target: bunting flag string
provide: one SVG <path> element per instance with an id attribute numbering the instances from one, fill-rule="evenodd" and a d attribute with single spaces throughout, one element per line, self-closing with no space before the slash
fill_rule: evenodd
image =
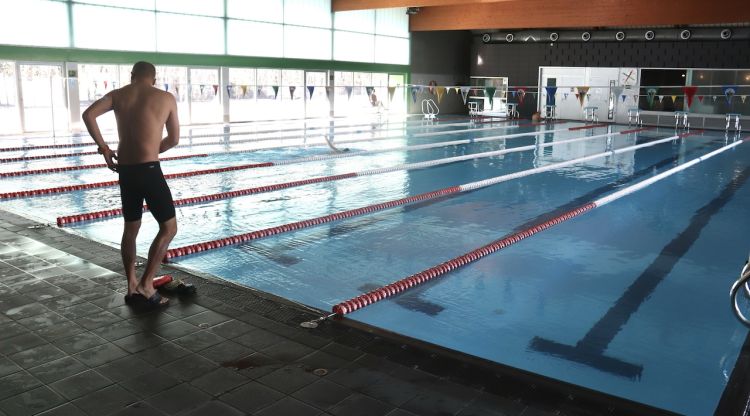
<path id="1" fill-rule="evenodd" d="M 460 89 L 462 88 L 458 87 L 454 87 L 454 91 L 457 95 L 458 94 L 460 93 Z"/>
<path id="2" fill-rule="evenodd" d="M 180 87 L 178 83 L 176 86 L 175 84 L 175 91 L 178 96 L 179 96 L 180 92 Z"/>
<path id="3" fill-rule="evenodd" d="M 518 94 L 519 104 L 522 105 L 523 105 L 526 93 L 526 90 L 523 88 L 519 88 L 518 90 Z"/>
<path id="4" fill-rule="evenodd" d="M 590 88 L 591 87 L 582 86 L 580 87 L 576 87 L 577 92 L 576 96 L 579 101 L 581 107 L 583 107 L 585 99 Z"/>
<path id="5" fill-rule="evenodd" d="M 107 89 L 108 85 L 108 81 L 104 80 L 106 81 L 103 81 L 105 91 Z"/>
<path id="6" fill-rule="evenodd" d="M 309 93 L 309 98 L 312 99 L 314 90 L 315 90 L 315 86 L 307 86 L 307 89 Z"/>
<path id="7" fill-rule="evenodd" d="M 677 97 L 679 96 L 675 95 L 673 95 L 671 96 L 673 103 L 676 103 Z"/>
<path id="8" fill-rule="evenodd" d="M 698 87 L 696 86 L 683 86 L 682 89 L 685 95 L 688 107 L 689 109 L 692 105 L 694 96 L 696 92 Z M 702 103 L 702 98 L 701 101 Z"/>
<path id="9" fill-rule="evenodd" d="M 446 92 L 446 88 L 441 86 L 439 86 L 435 89 L 438 102 L 438 104 L 441 103 L 443 96 Z"/>
<path id="10" fill-rule="evenodd" d="M 199 86 L 200 94 L 203 95 L 203 93 L 205 86 L 204 84 L 200 84 Z"/>
<path id="11" fill-rule="evenodd" d="M 569 93 L 563 93 L 564 101 L 566 101 L 568 99 Z"/>
<path id="12" fill-rule="evenodd" d="M 247 85 L 243 85 L 241 86 L 242 96 L 245 97 L 248 87 Z M 259 87 L 258 93 L 260 93 L 260 89 Z"/>
<path id="13" fill-rule="evenodd" d="M 293 101 L 294 98 L 294 93 L 296 90 L 296 86 L 289 86 L 288 89 L 289 87 L 290 96 Z"/>
<path id="14" fill-rule="evenodd" d="M 658 95 L 659 103 L 662 103 L 664 98 L 664 95 Z"/>
<path id="15" fill-rule="evenodd" d="M 93 84 L 95 91 L 98 87 L 98 83 L 97 81 L 93 81 Z"/>
<path id="16" fill-rule="evenodd" d="M 278 97 L 279 86 L 275 85 L 271 87 L 272 88 L 274 92 L 274 99 L 277 99 Z"/>
<path id="17" fill-rule="evenodd" d="M 700 103 L 703 103 L 703 101 L 705 97 L 702 95 L 700 95 L 697 97 Z"/>
<path id="18" fill-rule="evenodd" d="M 347 86 L 346 85 L 345 90 L 347 94 L 348 99 L 350 101 L 353 90 L 353 86 Z"/>
<path id="19" fill-rule="evenodd" d="M 733 85 L 727 85 L 722 87 L 722 90 L 724 94 L 727 101 L 728 102 L 726 103 L 731 105 L 733 96 L 734 96 L 738 87 Z"/>
<path id="20" fill-rule="evenodd" d="M 169 84 L 167 83 L 165 83 L 164 86 L 165 91 L 168 92 L 169 92 Z"/>
<path id="21" fill-rule="evenodd" d="M 496 91 L 496 87 L 486 87 L 484 88 L 485 96 L 489 98 L 489 103 L 491 109 L 493 107 L 494 95 Z"/>
<path id="22" fill-rule="evenodd" d="M 370 86 L 367 86 L 366 88 L 365 86 L 366 92 L 367 97 L 370 97 L 374 92 L 374 87 Z"/>
<path id="23" fill-rule="evenodd" d="M 647 100 L 650 108 L 653 108 L 653 104 L 656 93 L 656 89 L 651 88 L 653 89 L 647 89 Z"/>
<path id="24" fill-rule="evenodd" d="M 633 94 L 632 97 L 635 105 L 636 103 L 637 105 L 639 96 L 638 94 Z"/>
<path id="25" fill-rule="evenodd" d="M 392 102 L 395 94 L 396 88 L 395 86 L 391 86 L 389 87 L 388 88 L 389 102 Z"/>
<path id="26" fill-rule="evenodd" d="M 718 97 L 715 95 L 713 96 L 712 97 L 712 98 L 715 103 Z"/>
<path id="27" fill-rule="evenodd" d="M 233 87 L 232 85 L 227 85 L 226 89 L 227 91 L 227 95 L 231 98 Z"/>
<path id="28" fill-rule="evenodd" d="M 410 93 L 413 103 L 416 103 L 417 99 L 417 93 L 419 88 L 417 87 L 412 86 L 411 88 L 410 86 Z"/>
<path id="29" fill-rule="evenodd" d="M 555 105 L 556 99 L 555 94 L 556 96 L 557 87 L 555 86 L 546 86 L 545 89 L 547 94 L 546 99 L 546 104 L 549 105 Z"/>
<path id="30" fill-rule="evenodd" d="M 747 96 L 748 95 L 741 95 L 740 98 L 741 98 L 741 102 L 744 104 L 746 100 Z"/>
<path id="31" fill-rule="evenodd" d="M 218 91 L 219 85 L 217 84 L 213 84 L 214 95 L 216 95 Z"/>
<path id="32" fill-rule="evenodd" d="M 329 101 L 332 99 L 333 91 L 333 87 L 331 86 L 327 86 L 325 87 L 326 93 L 326 95 Z"/>
<path id="33" fill-rule="evenodd" d="M 615 102 L 618 96 L 619 98 L 621 95 L 624 97 L 624 95 L 622 95 L 623 92 L 624 91 L 624 87 L 622 86 L 614 86 L 613 88 L 612 86 L 612 91 L 614 98 Z M 623 102 L 626 100 L 623 98 Z"/>
<path id="34" fill-rule="evenodd" d="M 469 87 L 460 87 L 460 91 L 463 101 L 464 105 L 468 104 L 467 103 L 468 94 L 469 94 L 471 88 Z"/>
<path id="35" fill-rule="evenodd" d="M 622 93 L 621 98 L 622 102 L 624 103 L 627 97 L 627 95 L 623 94 Z"/>

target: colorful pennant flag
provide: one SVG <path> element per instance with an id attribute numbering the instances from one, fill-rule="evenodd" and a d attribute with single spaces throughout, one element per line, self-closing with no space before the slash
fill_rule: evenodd
<path id="1" fill-rule="evenodd" d="M 346 85 L 345 90 L 347 94 L 348 99 L 350 99 L 353 91 L 353 86 L 347 86 Z"/>
<path id="2" fill-rule="evenodd" d="M 233 87 L 232 85 L 227 85 L 226 89 L 227 91 L 227 95 L 231 97 L 231 94 Z"/>
<path id="3" fill-rule="evenodd" d="M 464 105 L 466 105 L 468 96 L 469 93 L 471 88 L 469 87 L 460 87 L 460 91 L 463 101 Z"/>
<path id="4" fill-rule="evenodd" d="M 106 91 L 108 85 L 108 81 L 104 80 L 106 81 L 103 81 L 104 87 Z"/>
<path id="5" fill-rule="evenodd" d="M 312 98 L 315 87 L 313 86 L 307 86 L 307 91 L 308 89 L 310 99 Z"/>
<path id="6" fill-rule="evenodd" d="M 200 84 L 199 87 L 200 93 L 202 96 L 205 86 L 204 84 Z"/>
<path id="7" fill-rule="evenodd" d="M 698 87 L 696 86 L 683 86 L 682 89 L 686 98 L 687 104 L 689 109 L 692 105 L 694 96 L 696 92 Z"/>
<path id="8" fill-rule="evenodd" d="M 567 99 L 569 95 L 569 93 L 563 93 L 564 101 L 567 100 Z"/>
<path id="9" fill-rule="evenodd" d="M 637 94 L 633 94 L 632 97 L 635 104 L 639 103 L 638 102 L 639 95 Z"/>
<path id="10" fill-rule="evenodd" d="M 746 100 L 747 96 L 748 95 L 741 95 L 740 98 L 741 98 L 741 102 L 744 104 Z"/>
<path id="11" fill-rule="evenodd" d="M 718 97 L 714 95 L 715 96 L 712 96 L 713 101 L 716 102 L 716 101 Z"/>
<path id="12" fill-rule="evenodd" d="M 326 93 L 326 95 L 329 101 L 331 100 L 333 92 L 333 87 L 329 86 L 327 86 L 325 87 Z"/>
<path id="13" fill-rule="evenodd" d="M 278 97 L 279 86 L 272 86 L 272 88 L 274 92 L 274 98 L 277 99 Z"/>
<path id="14" fill-rule="evenodd" d="M 446 88 L 445 87 L 437 86 L 435 90 L 436 92 L 438 103 L 440 103 L 443 97 L 443 96 L 446 92 Z"/>
<path id="15" fill-rule="evenodd" d="M 702 103 L 705 97 L 702 95 L 700 95 L 697 97 L 700 103 Z"/>
<path id="16" fill-rule="evenodd" d="M 655 95 L 656 95 L 656 89 L 651 88 L 653 89 L 647 89 L 647 100 L 650 108 L 653 108 L 653 104 Z"/>
<path id="17" fill-rule="evenodd" d="M 213 84 L 214 95 L 216 95 L 218 91 L 219 85 L 217 84 Z"/>
<path id="18" fill-rule="evenodd" d="M 434 95 L 435 93 L 435 86 L 438 85 L 434 82 L 436 81 L 430 81 L 428 88 L 429 93 Z"/>
<path id="19" fill-rule="evenodd" d="M 370 86 L 366 87 L 365 86 L 366 92 L 366 94 L 368 98 L 374 93 L 374 87 Z"/>
<path id="20" fill-rule="evenodd" d="M 178 96 L 179 96 L 180 92 L 180 88 L 179 84 L 177 85 L 175 85 L 175 91 Z"/>
<path id="21" fill-rule="evenodd" d="M 289 86 L 289 90 L 291 99 L 293 100 L 294 98 L 294 93 L 296 90 L 296 86 Z"/>
<path id="22" fill-rule="evenodd" d="M 612 91 L 615 98 L 621 96 L 624 89 L 624 87 L 622 86 L 614 86 L 613 88 L 612 86 Z M 623 101 L 624 103 L 624 98 Z"/>
<path id="23" fill-rule="evenodd" d="M 489 98 L 489 103 L 491 109 L 492 105 L 493 107 L 494 95 L 496 91 L 496 87 L 486 87 L 484 88 L 485 96 Z"/>
<path id="24" fill-rule="evenodd" d="M 664 98 L 664 95 L 660 95 L 658 96 L 659 102 L 659 103 L 663 103 L 662 102 Z"/>
<path id="25" fill-rule="evenodd" d="M 458 94 L 460 93 L 460 87 L 455 87 L 453 88 L 455 93 Z"/>
<path id="26" fill-rule="evenodd" d="M 168 92 L 169 90 L 169 84 L 167 83 L 165 83 L 164 86 L 165 91 Z"/>
<path id="27" fill-rule="evenodd" d="M 677 97 L 677 95 L 673 95 L 671 96 L 673 103 L 676 103 Z"/>
<path id="28" fill-rule="evenodd" d="M 244 97 L 246 94 L 248 87 L 247 85 L 243 85 L 241 86 L 242 96 Z M 260 89 L 259 87 L 258 93 L 260 93 Z"/>
<path id="29" fill-rule="evenodd" d="M 390 87 L 388 87 L 389 102 L 392 102 L 396 89 L 395 85 Z"/>
<path id="30" fill-rule="evenodd" d="M 581 107 L 583 107 L 585 99 L 590 88 L 591 87 L 587 87 L 583 86 L 581 87 L 576 87 L 577 92 L 576 96 L 579 101 Z"/>
<path id="31" fill-rule="evenodd" d="M 733 85 L 728 85 L 722 87 L 723 92 L 727 101 L 727 104 L 731 104 L 732 99 L 735 94 L 738 87 Z"/>

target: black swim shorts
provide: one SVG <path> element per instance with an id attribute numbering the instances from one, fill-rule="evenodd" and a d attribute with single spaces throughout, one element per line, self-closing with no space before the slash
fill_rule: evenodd
<path id="1" fill-rule="evenodd" d="M 124 220 L 128 222 L 140 220 L 142 216 L 142 207 L 144 199 L 155 219 L 160 223 L 175 217 L 175 210 L 171 192 L 164 177 L 158 161 L 132 165 L 118 165 L 119 180 Z"/>

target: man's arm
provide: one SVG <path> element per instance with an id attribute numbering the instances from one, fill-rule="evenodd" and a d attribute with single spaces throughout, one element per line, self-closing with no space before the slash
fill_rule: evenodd
<path id="1" fill-rule="evenodd" d="M 176 146 L 179 142 L 180 129 L 176 101 L 170 93 L 168 101 L 170 107 L 170 111 L 166 123 L 167 136 L 161 142 L 159 152 L 162 153 Z"/>
<path id="2" fill-rule="evenodd" d="M 113 109 L 113 101 L 112 97 L 114 90 L 95 102 L 85 110 L 82 116 L 83 121 L 90 135 L 98 146 L 99 153 L 103 155 L 108 166 L 112 171 L 116 170 L 116 165 L 112 159 L 116 159 L 116 155 L 103 140 L 96 118 L 101 115 Z"/>

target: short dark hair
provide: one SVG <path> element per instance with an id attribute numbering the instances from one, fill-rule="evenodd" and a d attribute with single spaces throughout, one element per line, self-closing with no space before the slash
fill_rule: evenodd
<path id="1" fill-rule="evenodd" d="M 131 77 L 135 79 L 146 78 L 156 78 L 156 70 L 153 64 L 144 61 L 140 61 L 135 63 L 132 69 L 131 73 Z"/>

